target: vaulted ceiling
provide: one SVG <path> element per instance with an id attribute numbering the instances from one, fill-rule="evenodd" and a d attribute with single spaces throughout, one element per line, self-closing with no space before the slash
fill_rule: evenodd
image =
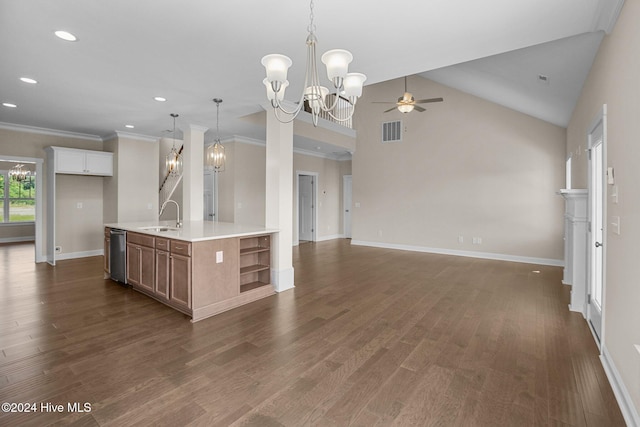
<path id="1" fill-rule="evenodd" d="M 220 113 L 220 136 L 241 135 L 262 140 L 265 131 L 241 118 L 259 111 L 266 102 L 260 58 L 269 53 L 283 53 L 293 59 L 288 97 L 293 100 L 302 89 L 309 5 L 298 0 L 249 1 L 85 0 L 0 0 L 0 103 L 16 103 L 17 108 L 0 107 L 0 125 L 37 127 L 102 137 L 121 131 L 156 137 L 173 126 L 169 113 L 180 113 L 178 126 L 194 123 L 215 130 L 215 97 L 223 98 Z M 367 74 L 367 85 L 421 72 L 426 77 L 565 126 L 604 31 L 610 31 L 624 0 L 483 0 L 416 0 L 379 4 L 364 0 L 317 0 L 314 11 L 319 53 L 335 48 L 346 48 L 355 55 L 350 69 Z M 546 98 L 541 93 L 537 75 L 549 75 L 549 85 L 557 85 Z M 67 30 L 79 38 L 74 42 L 64 42 L 53 35 L 56 30 Z M 38 84 L 23 83 L 21 77 L 34 78 Z M 153 100 L 156 95 L 167 98 L 166 103 Z"/>

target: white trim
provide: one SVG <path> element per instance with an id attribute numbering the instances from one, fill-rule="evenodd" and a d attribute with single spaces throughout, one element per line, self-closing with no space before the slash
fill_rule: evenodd
<path id="1" fill-rule="evenodd" d="M 103 138 L 97 135 L 80 133 L 65 131 L 37 127 L 31 126 L 0 122 L 0 128 L 10 130 L 21 132 L 27 132 L 31 133 L 48 135 L 79 139 L 84 139 L 99 142 L 103 142 Z"/>
<path id="2" fill-rule="evenodd" d="M 345 153 L 335 154 L 331 154 L 312 151 L 294 147 L 293 150 L 294 153 L 304 155 L 338 161 L 348 161 L 352 160 L 350 152 L 345 151 Z M 227 138 L 226 140 L 221 141 L 223 144 L 229 142 L 235 142 L 252 145 L 264 147 L 266 146 L 266 142 L 261 140 L 246 137 L 242 136 L 235 135 L 231 138 Z M 211 142 L 205 145 L 214 144 Z"/>
<path id="3" fill-rule="evenodd" d="M 624 4 L 624 0 L 599 0 L 595 15 L 592 24 L 593 31 L 603 30 L 609 35 L 613 30 Z"/>
<path id="4" fill-rule="evenodd" d="M 104 255 L 104 249 L 99 249 L 101 250 L 85 251 L 69 253 L 64 253 L 56 254 L 55 261 L 63 260 L 81 258 L 97 256 L 101 256 Z"/>
<path id="5" fill-rule="evenodd" d="M 9 243 L 28 242 L 34 242 L 35 240 L 35 236 L 25 236 L 23 237 L 18 237 L 0 238 L 0 243 Z"/>
<path id="6" fill-rule="evenodd" d="M 293 267 L 282 270 L 271 269 L 271 282 L 276 292 L 282 292 L 294 288 L 294 271 Z"/>
<path id="7" fill-rule="evenodd" d="M 154 137 L 140 134 L 118 131 L 114 131 L 114 133 L 108 135 L 103 138 L 103 143 L 113 139 L 118 138 L 124 138 L 142 141 L 146 142 L 155 143 L 159 142 L 160 137 Z"/>
<path id="8" fill-rule="evenodd" d="M 564 266 L 564 260 L 543 258 L 529 257 L 493 253 L 466 251 L 426 247 L 410 245 L 375 242 L 355 240 L 351 240 L 351 245 L 366 246 L 390 249 L 407 250 L 407 251 L 431 253 L 476 258 L 496 260 L 542 265 L 555 266 L 561 267 Z"/>
<path id="9" fill-rule="evenodd" d="M 318 237 L 316 238 L 316 242 L 333 240 L 345 238 L 343 234 L 332 234 L 334 235 L 330 235 Z"/>
<path id="10" fill-rule="evenodd" d="M 635 407 L 632 399 L 606 347 L 603 342 L 602 349 L 602 353 L 600 359 L 621 411 L 627 425 L 632 426 L 640 426 L 640 417 Z"/>

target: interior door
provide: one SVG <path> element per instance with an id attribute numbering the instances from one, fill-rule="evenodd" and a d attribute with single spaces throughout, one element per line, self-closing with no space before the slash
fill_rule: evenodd
<path id="1" fill-rule="evenodd" d="M 203 204 L 204 210 L 204 220 L 213 221 L 217 221 L 217 209 L 216 178 L 216 173 L 209 170 L 204 170 L 204 184 L 203 188 L 204 192 L 204 200 Z"/>
<path id="2" fill-rule="evenodd" d="M 605 200 L 606 192 L 604 167 L 605 169 L 605 126 L 603 117 L 592 129 L 588 136 L 589 150 L 589 165 L 588 169 L 589 181 L 588 189 L 589 201 L 588 205 L 589 215 L 588 260 L 589 258 L 588 273 L 589 280 L 588 293 L 587 318 L 597 338 L 601 342 L 602 332 L 602 321 L 604 277 L 605 227 Z"/>
<path id="3" fill-rule="evenodd" d="M 343 222 L 344 238 L 352 238 L 351 225 L 351 220 L 352 198 L 352 175 L 344 175 L 343 178 L 343 207 L 344 213 L 343 218 Z"/>
<path id="4" fill-rule="evenodd" d="M 298 184 L 299 194 L 298 200 L 299 204 L 299 241 L 313 241 L 313 177 L 308 175 L 299 175 L 299 180 Z"/>

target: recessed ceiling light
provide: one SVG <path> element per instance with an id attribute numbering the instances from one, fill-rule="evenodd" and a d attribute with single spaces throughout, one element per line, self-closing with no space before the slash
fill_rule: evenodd
<path id="1" fill-rule="evenodd" d="M 158 96 L 153 98 L 155 99 L 154 100 L 161 102 L 165 102 L 166 100 L 166 98 Z"/>
<path id="2" fill-rule="evenodd" d="M 2 104 L 3 106 L 11 108 L 17 108 L 17 105 L 12 103 L 11 103 L 6 102 Z"/>
<path id="3" fill-rule="evenodd" d="M 136 127 L 133 125 L 128 124 L 126 125 L 125 126 L 125 127 L 130 129 L 134 129 Z"/>
<path id="4" fill-rule="evenodd" d="M 74 35 L 66 31 L 59 30 L 54 33 L 57 37 L 66 41 L 77 41 L 77 37 Z"/>
<path id="5" fill-rule="evenodd" d="M 38 82 L 34 79 L 26 77 L 21 77 L 20 80 L 25 83 L 33 84 L 37 84 Z"/>

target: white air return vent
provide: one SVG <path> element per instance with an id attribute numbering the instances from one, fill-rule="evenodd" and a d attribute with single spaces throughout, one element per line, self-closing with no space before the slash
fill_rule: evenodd
<path id="1" fill-rule="evenodd" d="M 399 119 L 398 121 L 386 122 L 382 123 L 382 143 L 397 142 L 402 141 L 402 123 Z"/>

